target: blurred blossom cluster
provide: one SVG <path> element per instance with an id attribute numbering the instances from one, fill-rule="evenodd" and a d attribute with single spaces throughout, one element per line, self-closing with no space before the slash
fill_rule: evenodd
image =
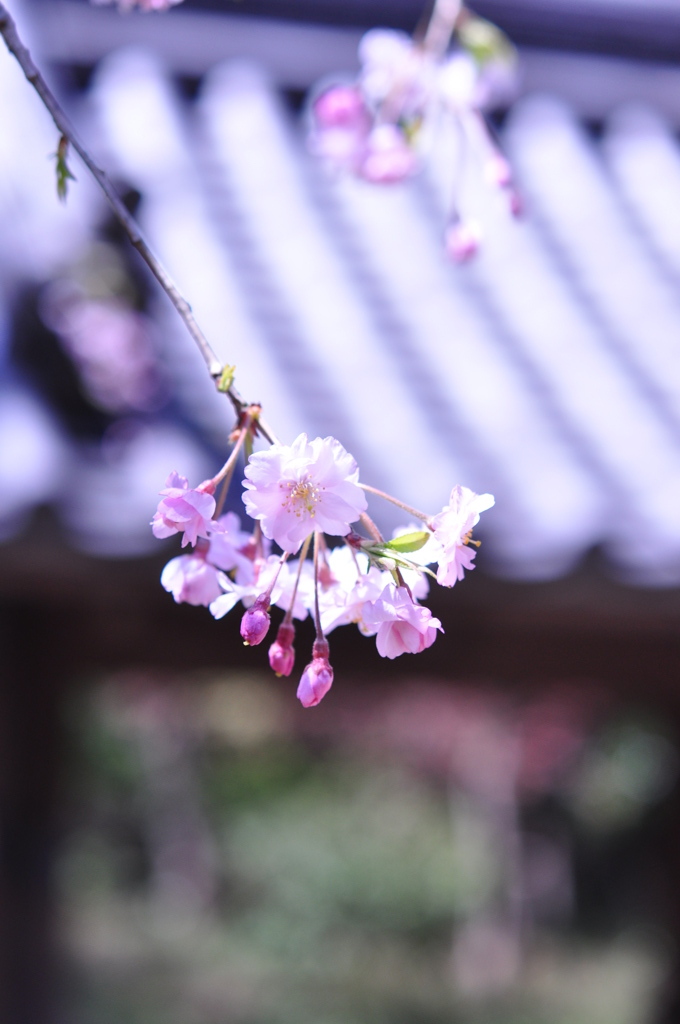
<path id="1" fill-rule="evenodd" d="M 83 259 L 45 286 L 40 294 L 39 309 L 42 321 L 54 334 L 78 371 L 82 387 L 93 404 L 105 412 L 114 415 L 155 411 L 163 405 L 167 396 L 158 363 L 152 320 L 135 307 L 136 297 L 134 286 L 128 276 L 122 259 L 113 245 L 97 242 L 89 248 Z"/>
<path id="2" fill-rule="evenodd" d="M 510 168 L 482 112 L 507 101 L 513 92 L 515 55 L 510 43 L 497 27 L 452 3 L 438 3 L 423 39 L 414 39 L 402 32 L 383 29 L 369 30 L 358 47 L 361 70 L 357 79 L 320 88 L 311 104 L 310 150 L 335 168 L 348 171 L 369 182 L 380 184 L 398 183 L 420 171 L 435 150 L 453 135 L 456 153 L 450 168 L 450 205 L 445 232 L 446 253 L 455 261 L 463 262 L 475 254 L 481 236 L 475 221 L 461 214 L 458 195 L 464 162 L 473 160 L 489 185 L 506 191 L 511 212 L 518 215 L 521 206 Z M 456 43 L 449 49 L 451 34 Z"/>
<path id="3" fill-rule="evenodd" d="M 116 4 L 119 10 L 123 12 L 127 12 L 137 8 L 143 12 L 162 12 L 166 11 L 175 5 L 183 2 L 183 0 L 90 0 L 95 5 Z"/>
<path id="4" fill-rule="evenodd" d="M 234 434 L 234 449 L 219 474 L 194 488 L 176 472 L 170 473 L 151 526 L 159 540 L 181 533 L 183 546 L 192 545 L 192 552 L 172 559 L 162 572 L 161 583 L 177 602 L 208 606 L 217 619 L 225 615 L 240 601 L 246 609 L 240 628 L 245 645 L 261 644 L 270 629 L 270 606 L 279 606 L 285 614 L 269 653 L 270 665 L 277 675 L 291 675 L 295 660 L 293 619 L 313 618 L 317 632 L 310 663 L 304 668 L 297 695 L 306 708 L 318 704 L 334 682 L 326 635 L 339 625 L 355 623 L 365 636 L 375 636 L 379 655 L 392 659 L 404 653 L 419 653 L 432 645 L 443 626 L 420 601 L 428 595 L 428 575 L 451 587 L 475 566 L 472 532 L 483 512 L 495 503 L 491 494 L 478 495 L 463 486 L 454 486 L 447 505 L 435 516 L 420 512 L 381 492 L 376 492 L 420 520 L 386 541 L 367 514 L 366 492 L 375 490 L 359 483 L 359 470 L 353 458 L 334 437 L 310 439 L 303 433 L 290 445 L 274 443 L 268 449 L 251 454 L 245 472 L 243 503 L 254 524 L 248 532 L 234 512 L 219 515 L 243 443 L 251 443 L 258 412 L 251 406 Z M 344 538 L 344 546 L 330 548 L 326 536 Z M 357 533 L 352 525 L 360 521 L 368 536 Z M 283 551 L 280 555 L 272 553 L 272 541 Z M 306 558 L 313 542 L 312 559 Z M 221 497 L 214 495 L 221 484 Z"/>

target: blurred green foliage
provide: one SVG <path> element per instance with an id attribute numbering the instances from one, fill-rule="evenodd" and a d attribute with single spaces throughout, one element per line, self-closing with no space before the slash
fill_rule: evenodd
<path id="1" fill-rule="evenodd" d="M 484 810 L 450 781 L 432 776 L 394 756 L 375 756 L 346 740 L 324 745 L 301 738 L 283 711 L 277 691 L 258 678 L 168 686 L 115 680 L 91 686 L 74 697 L 68 722 L 72 737 L 68 808 L 59 873 L 68 1020 L 78 1024 L 392 1024 L 642 1024 L 663 967 L 636 935 L 602 946 L 587 945 L 574 931 L 563 938 L 539 929 L 524 943 L 519 974 L 481 994 L 459 989 L 452 966 L 455 934 L 476 920 L 491 920 L 503 902 L 504 853 Z M 650 792 L 672 762 L 671 748 L 661 742 L 639 768 L 649 738 L 624 729 L 587 748 L 567 796 L 587 821 L 590 807 L 606 806 L 624 774 Z"/>

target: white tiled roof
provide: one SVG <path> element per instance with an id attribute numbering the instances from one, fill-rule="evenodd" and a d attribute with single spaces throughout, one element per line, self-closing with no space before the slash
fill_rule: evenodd
<path id="1" fill-rule="evenodd" d="M 101 61 L 77 117 L 97 157 L 144 195 L 141 218 L 151 241 L 187 296 L 219 356 L 236 364 L 239 390 L 260 401 L 283 440 L 300 432 L 337 435 L 358 459 L 364 480 L 435 512 L 455 481 L 496 494 L 497 504 L 483 525 L 485 567 L 518 578 L 550 578 L 566 572 L 593 546 L 602 545 L 613 571 L 637 583 L 680 584 L 680 148 L 670 129 L 649 105 L 612 108 L 600 138 L 590 136 L 562 98 L 534 93 L 520 99 L 506 121 L 503 137 L 527 200 L 527 219 L 514 223 L 495 194 L 473 177 L 466 184 L 466 198 L 484 224 L 485 242 L 477 261 L 463 268 L 449 265 L 441 252 L 442 166 L 407 185 L 382 189 L 325 173 L 306 152 L 302 130 L 261 67 L 234 60 L 217 64 L 205 74 L 197 101 L 180 100 L 167 65 L 145 50 L 121 48 Z M 45 274 L 71 255 L 99 208 L 80 168 L 66 208 L 55 203 L 46 155 L 55 149 L 54 133 L 7 58 L 0 60 L 0 226 L 2 253 L 6 302 L 18 277 Z M 51 499 L 60 507 L 76 543 L 107 553 L 143 551 L 156 492 L 170 468 L 197 474 L 207 458 L 176 423 L 150 428 L 116 478 L 63 457 L 80 484 L 52 479 L 42 495 L 26 491 L 25 504 Z M 162 295 L 156 305 L 169 373 L 185 412 L 213 443 L 230 428 L 228 403 L 216 395 L 182 327 Z M 17 502 L 3 506 L 5 464 L 0 457 L 0 519 L 17 522 Z M 11 415 L 0 416 L 0 447 L 14 444 Z M 67 452 L 70 442 L 43 422 L 42 429 Z M 386 508 L 374 512 L 389 527 L 397 523 Z M 127 512 L 107 515 L 117 496 Z"/>

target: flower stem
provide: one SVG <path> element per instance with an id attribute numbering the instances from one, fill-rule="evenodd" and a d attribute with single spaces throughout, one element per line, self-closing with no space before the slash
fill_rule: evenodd
<path id="1" fill-rule="evenodd" d="M 15 57 L 21 67 L 28 82 L 34 88 L 51 117 L 62 139 L 67 139 L 81 159 L 103 193 L 131 243 L 137 250 L 170 300 L 200 352 L 210 376 L 217 386 L 224 368 L 196 320 L 191 307 L 160 260 L 155 255 L 146 241 L 136 220 L 130 213 L 104 171 L 98 167 L 88 151 L 78 138 L 66 114 L 33 61 L 29 51 L 20 39 L 15 23 L 4 4 L 0 1 L 0 32 L 10 53 Z M 231 385 L 225 392 L 238 416 L 249 405 Z M 272 443 L 274 435 L 260 417 L 257 428 L 263 436 Z"/>
<path id="2" fill-rule="evenodd" d="M 291 623 L 293 615 L 293 609 L 301 576 L 303 565 L 307 555 L 311 539 L 311 535 L 305 539 L 300 553 L 297 573 L 290 604 L 284 616 L 284 622 Z"/>
<path id="3" fill-rule="evenodd" d="M 427 524 L 432 517 L 390 495 L 383 491 L 369 485 L 361 483 L 358 485 L 364 490 L 386 500 L 424 522 Z"/>
<path id="4" fill-rule="evenodd" d="M 381 544 L 384 543 L 384 538 L 376 525 L 368 514 L 364 512 L 360 516 L 360 521 L 371 535 L 376 542 Z"/>
<path id="5" fill-rule="evenodd" d="M 422 44 L 423 49 L 437 57 L 441 57 L 446 52 L 462 8 L 461 0 L 436 0 L 434 8 L 425 32 Z"/>
<path id="6" fill-rule="evenodd" d="M 271 602 L 271 596 L 275 587 L 283 565 L 287 560 L 289 556 L 289 552 L 283 552 L 279 560 L 279 564 L 276 572 L 270 585 L 261 597 L 266 600 L 268 606 Z"/>
<path id="7" fill-rule="evenodd" d="M 320 620 L 319 599 L 318 595 L 319 583 L 318 578 L 319 534 L 316 530 L 314 533 L 314 549 L 313 553 L 314 563 L 314 584 L 315 596 L 314 611 L 316 635 L 317 639 L 323 641 L 324 636 Z"/>

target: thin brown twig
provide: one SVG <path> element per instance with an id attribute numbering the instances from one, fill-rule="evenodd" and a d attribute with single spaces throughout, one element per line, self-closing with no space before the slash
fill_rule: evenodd
<path id="1" fill-rule="evenodd" d="M 211 377 L 217 385 L 222 375 L 223 366 L 195 319 L 192 309 L 163 265 L 153 252 L 144 238 L 138 223 L 130 213 L 106 174 L 95 162 L 77 136 L 66 114 L 35 64 L 28 49 L 21 40 L 14 21 L 5 5 L 0 1 L 0 32 L 10 53 L 15 57 L 22 69 L 27 80 L 34 88 L 51 117 L 61 136 L 71 144 L 100 188 L 131 243 L 137 250 L 169 298 L 199 350 Z M 225 392 L 238 416 L 249 405 L 232 385 Z M 277 439 L 269 427 L 259 417 L 257 430 L 272 443 Z"/>

